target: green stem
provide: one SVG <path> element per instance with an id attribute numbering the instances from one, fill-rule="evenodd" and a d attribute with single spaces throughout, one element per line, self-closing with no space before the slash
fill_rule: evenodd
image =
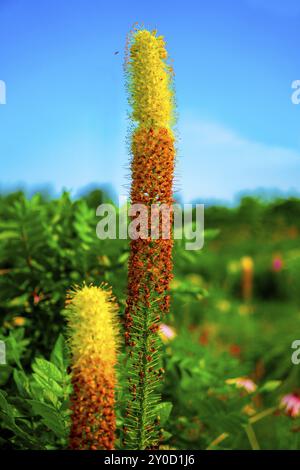
<path id="1" fill-rule="evenodd" d="M 148 353 L 148 317 L 147 313 L 144 317 L 145 319 L 144 323 L 143 340 L 143 346 L 142 351 L 143 353 L 141 371 L 144 377 L 140 379 L 141 383 L 139 387 L 140 392 L 139 397 L 140 395 L 140 409 L 138 431 L 138 450 L 144 450 L 146 446 L 145 441 L 145 392 L 147 377 L 147 362 L 146 358 Z"/>
<path id="2" fill-rule="evenodd" d="M 252 450 L 260 450 L 260 447 L 256 437 L 256 435 L 253 428 L 251 424 L 250 423 L 244 427 L 249 440 Z"/>
<path id="3" fill-rule="evenodd" d="M 272 408 L 267 409 L 263 411 L 262 412 L 257 414 L 249 419 L 250 423 L 253 424 L 267 416 L 273 413 L 276 409 L 276 407 L 272 407 Z"/>

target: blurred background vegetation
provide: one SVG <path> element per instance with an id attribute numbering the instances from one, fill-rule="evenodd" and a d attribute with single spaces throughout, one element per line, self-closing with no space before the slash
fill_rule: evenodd
<path id="1" fill-rule="evenodd" d="M 291 363 L 291 343 L 300 337 L 300 198 L 279 198 L 269 201 L 245 195 L 235 207 L 211 206 L 205 208 L 205 245 L 201 251 L 185 251 L 184 241 L 176 241 L 174 251 L 175 276 L 172 285 L 172 307 L 170 315 L 164 320 L 169 329 L 161 331 L 166 377 L 162 392 L 164 404 L 159 412 L 163 428 L 162 445 L 169 448 L 186 449 L 300 449 L 300 405 L 287 409 L 285 397 L 292 395 L 297 405 L 300 367 Z M 28 198 L 22 191 L 0 195 L 0 301 L 1 323 L 0 338 L 6 342 L 7 364 L 0 366 L 1 444 L 3 448 L 62 448 L 66 446 L 69 426 L 68 403 L 70 388 L 68 377 L 68 359 L 63 337 L 65 325 L 63 315 L 66 292 L 73 284 L 109 282 L 119 303 L 121 322 L 125 304 L 128 249 L 128 240 L 99 240 L 96 236 L 96 208 L 100 203 L 109 201 L 109 197 L 102 189 L 95 189 L 75 200 L 67 192 L 55 199 L 40 192 Z M 118 425 L 122 424 L 123 398 L 121 392 L 118 404 Z M 120 367 L 120 382 L 125 381 Z"/>

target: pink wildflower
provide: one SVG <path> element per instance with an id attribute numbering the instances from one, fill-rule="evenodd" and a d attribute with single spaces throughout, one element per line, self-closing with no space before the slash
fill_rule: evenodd
<path id="1" fill-rule="evenodd" d="M 300 416 L 300 396 L 294 393 L 292 393 L 285 395 L 281 400 L 281 406 L 285 408 L 286 413 L 293 417 L 297 417 Z"/>
<path id="2" fill-rule="evenodd" d="M 249 378 L 243 377 L 236 377 L 238 378 L 228 379 L 226 381 L 227 384 L 232 384 L 236 385 L 237 388 L 241 388 L 248 392 L 247 393 L 254 393 L 257 387 L 255 383 Z"/>
<path id="3" fill-rule="evenodd" d="M 176 333 L 175 329 L 165 324 L 161 324 L 159 329 L 159 333 L 163 341 L 167 342 L 175 338 L 176 334 Z"/>
<path id="4" fill-rule="evenodd" d="M 281 256 L 278 255 L 273 258 L 272 264 L 272 268 L 274 272 L 280 272 L 282 269 L 283 265 L 283 261 L 281 257 Z"/>

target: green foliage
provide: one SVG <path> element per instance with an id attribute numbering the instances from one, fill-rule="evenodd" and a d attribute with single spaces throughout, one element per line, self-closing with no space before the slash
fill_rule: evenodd
<path id="1" fill-rule="evenodd" d="M 29 199 L 22 194 L 16 194 L 0 199 L 0 261 L 0 306 L 3 324 L 9 326 L 15 316 L 24 316 L 26 335 L 31 343 L 28 352 L 28 364 L 37 353 L 48 354 L 63 325 L 61 311 L 64 306 L 66 292 L 72 284 L 89 283 L 97 279 L 105 280 L 112 284 L 116 293 L 121 301 L 125 294 L 125 261 L 121 258 L 127 248 L 123 240 L 114 242 L 98 240 L 95 231 L 97 223 L 96 210 L 89 207 L 84 199 L 73 201 L 66 192 L 57 200 L 46 201 L 38 194 Z"/>
<path id="2" fill-rule="evenodd" d="M 225 379 L 235 375 L 242 375 L 242 368 L 238 366 L 236 361 L 228 356 L 214 357 L 204 348 L 193 343 L 187 331 L 180 339 L 175 339 L 168 353 L 166 361 L 167 373 L 167 382 L 165 390 L 166 398 L 170 399 L 174 406 L 169 428 L 173 435 L 171 443 L 181 448 L 206 448 L 219 434 L 228 433 L 235 435 L 243 431 L 243 427 L 247 422 L 247 417 L 241 413 L 242 408 L 252 399 L 247 396 L 242 396 L 236 388 L 225 383 Z"/>
<path id="3" fill-rule="evenodd" d="M 70 377 L 67 373 L 68 359 L 63 337 L 59 336 L 51 355 L 51 362 L 37 356 L 32 365 L 33 374 L 26 374 L 21 365 L 13 370 L 13 381 L 9 396 L 4 390 L 0 392 L 0 399 L 1 409 L 0 416 L 3 433 L 2 442 L 4 448 L 31 449 L 58 449 L 67 447 L 70 424 L 69 398 L 71 391 Z"/>
<path id="4" fill-rule="evenodd" d="M 175 278 L 172 284 L 172 312 L 164 321 L 175 329 L 176 338 L 164 340 L 162 363 L 157 365 L 166 369 L 165 382 L 157 389 L 161 396 L 160 404 L 148 410 L 154 420 L 158 420 L 162 429 L 160 441 L 165 448 L 190 449 L 300 449 L 300 418 L 288 416 L 280 406 L 281 398 L 288 393 L 299 393 L 300 366 L 291 364 L 292 342 L 299 338 L 300 326 L 300 257 L 299 244 L 300 222 L 300 201 L 296 199 L 269 201 L 247 198 L 234 208 L 208 207 L 205 212 L 206 235 L 204 248 L 200 251 L 185 251 L 184 241 L 176 240 L 174 254 Z M 7 365 L 0 365 L 1 445 L 2 449 L 67 449 L 70 415 L 69 408 L 70 384 L 67 352 L 63 341 L 64 321 L 61 313 L 64 308 L 66 291 L 73 283 L 106 281 L 112 285 L 122 315 L 125 303 L 128 244 L 126 240 L 98 240 L 95 231 L 98 220 L 95 214 L 97 204 L 106 199 L 104 194 L 96 191 L 75 201 L 66 193 L 54 201 L 39 194 L 29 199 L 20 192 L 0 197 L 0 313 L 1 317 L 0 340 L 5 341 Z M 133 362 L 126 363 L 125 349 L 121 344 L 117 399 L 118 448 L 122 448 L 122 429 L 125 419 L 125 398 L 126 371 Z M 254 291 L 252 301 L 244 303 L 241 296 L 241 272 L 240 259 L 244 256 L 252 256 L 254 265 Z M 226 381 L 237 377 L 248 377 L 258 386 L 252 394 Z M 282 257 L 282 269 L 277 271 L 272 268 L 273 256 Z"/>

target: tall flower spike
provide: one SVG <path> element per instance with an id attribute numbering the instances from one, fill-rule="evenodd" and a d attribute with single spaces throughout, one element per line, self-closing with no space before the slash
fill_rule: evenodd
<path id="1" fill-rule="evenodd" d="M 130 449 L 148 449 L 157 447 L 159 440 L 159 426 L 156 409 L 159 402 L 158 387 L 163 375 L 163 371 L 160 366 L 159 341 L 159 327 L 163 314 L 169 310 L 169 284 L 172 277 L 172 237 L 155 239 L 150 237 L 146 239 L 140 238 L 131 241 L 129 263 L 127 304 L 125 314 L 125 337 L 129 352 L 129 388 L 130 396 L 128 402 L 124 430 L 125 446 Z M 168 221 L 156 221 L 156 227 L 162 228 L 162 224 L 172 222 L 173 181 L 175 154 L 172 127 L 174 119 L 174 105 L 172 83 L 172 71 L 166 60 L 167 54 L 163 37 L 146 30 L 137 30 L 130 38 L 126 68 L 129 102 L 132 107 L 131 117 L 134 125 L 131 141 L 131 169 L 132 175 L 131 204 L 144 204 L 147 208 L 149 221 L 153 204 L 171 209 Z"/>
<path id="2" fill-rule="evenodd" d="M 109 289 L 104 285 L 100 288 L 93 286 L 84 286 L 69 293 L 67 300 L 66 315 L 68 324 L 69 342 L 72 358 L 72 374 L 73 394 L 71 399 L 72 423 L 70 438 L 70 445 L 71 449 L 83 450 L 114 449 L 116 423 L 114 407 L 115 403 L 114 392 L 116 384 L 115 367 L 117 359 L 118 331 L 116 315 L 117 307 Z"/>

